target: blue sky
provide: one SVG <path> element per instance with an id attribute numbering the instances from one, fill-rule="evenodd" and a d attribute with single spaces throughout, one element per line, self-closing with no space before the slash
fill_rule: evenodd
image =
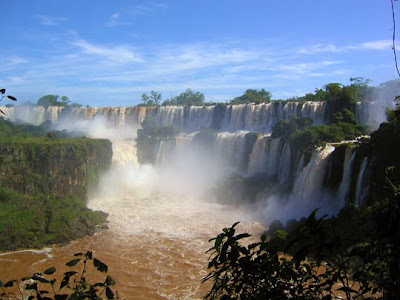
<path id="1" fill-rule="evenodd" d="M 274 99 L 303 95 L 330 82 L 349 83 L 349 78 L 361 76 L 372 80 L 371 85 L 377 85 L 385 81 L 397 78 L 391 49 L 392 27 L 390 0 L 228 0 L 162 0 L 158 1 L 84 0 L 0 0 L 2 15 L 0 20 L 2 43 L 0 51 L 0 87 L 7 88 L 7 92 L 22 101 L 36 102 L 39 97 L 48 94 L 66 95 L 74 102 L 92 106 L 132 106 L 141 102 L 141 94 L 154 90 L 160 92 L 164 99 L 172 97 L 188 88 L 205 93 L 206 101 L 224 102 L 242 94 L 248 88 L 265 89 L 270 91 Z M 395 10 L 400 22 L 400 3 L 395 1 Z"/>

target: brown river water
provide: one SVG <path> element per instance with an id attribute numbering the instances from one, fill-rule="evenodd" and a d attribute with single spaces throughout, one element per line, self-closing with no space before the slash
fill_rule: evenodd
<path id="1" fill-rule="evenodd" d="M 100 232 L 93 236 L 74 241 L 67 245 L 50 247 L 40 250 L 30 250 L 0 253 L 0 279 L 5 281 L 26 276 L 53 266 L 58 269 L 57 273 L 63 274 L 68 268 L 64 264 L 74 258 L 73 253 L 80 252 L 93 251 L 95 256 L 109 266 L 109 273 L 117 283 L 115 288 L 123 299 L 201 299 L 210 288 L 210 283 L 201 284 L 202 278 L 207 275 L 208 254 L 204 253 L 213 245 L 208 240 L 221 232 L 222 228 L 230 226 L 237 221 L 241 221 L 237 228 L 239 232 L 249 232 L 259 237 L 265 228 L 255 220 L 251 212 L 204 201 L 197 197 L 190 197 L 186 194 L 178 193 L 161 187 L 158 176 L 151 167 L 139 168 L 129 163 L 112 170 L 105 176 L 99 190 L 87 203 L 90 208 L 104 211 L 108 213 L 109 228 Z M 167 186 L 173 186 L 172 180 Z"/>

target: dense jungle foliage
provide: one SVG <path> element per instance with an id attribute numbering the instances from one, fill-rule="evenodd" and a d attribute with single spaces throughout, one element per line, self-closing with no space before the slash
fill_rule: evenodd
<path id="1" fill-rule="evenodd" d="M 243 239 L 250 237 L 248 233 L 236 234 L 235 224 L 211 240 L 215 244 L 210 248 L 209 273 L 203 281 L 212 281 L 213 285 L 205 299 L 337 299 L 341 298 L 352 299 L 399 299 L 400 295 L 400 162 L 398 154 L 400 150 L 400 114 L 398 110 L 390 113 L 389 122 L 383 123 L 377 131 L 372 134 L 371 139 L 363 145 L 376 160 L 374 173 L 380 181 L 375 180 L 375 192 L 366 206 L 355 206 L 350 203 L 336 216 L 329 219 L 317 216 L 318 210 L 313 211 L 310 216 L 299 221 L 291 220 L 284 227 L 280 221 L 272 222 L 267 232 L 261 236 L 260 241 L 253 243 L 243 243 Z"/>
<path id="2" fill-rule="evenodd" d="M 64 243 L 88 234 L 93 234 L 99 224 L 105 223 L 106 215 L 101 212 L 94 212 L 86 207 L 86 198 L 89 185 L 95 184 L 98 178 L 98 169 L 106 168 L 111 162 L 111 145 L 108 141 L 92 140 L 85 138 L 65 138 L 65 132 L 48 132 L 42 127 L 24 124 L 15 124 L 0 118 L 0 168 L 1 172 L 0 181 L 0 250 L 11 250 L 25 248 L 39 248 L 49 244 Z M 109 156 L 109 163 L 98 164 L 96 160 L 90 161 L 88 157 L 93 154 Z M 70 178 L 80 182 L 79 186 L 70 186 Z M 104 146 L 108 146 L 109 151 L 102 151 Z"/>
<path id="3" fill-rule="evenodd" d="M 63 197 L 54 195 L 47 195 L 39 194 L 33 195 L 21 194 L 6 188 L 0 188 L 0 250 L 12 250 L 28 248 L 41 248 L 47 245 L 58 243 L 64 243 L 88 235 L 94 234 L 97 226 L 106 222 L 107 215 L 102 212 L 95 212 L 87 208 L 85 202 L 73 196 L 67 196 Z"/>

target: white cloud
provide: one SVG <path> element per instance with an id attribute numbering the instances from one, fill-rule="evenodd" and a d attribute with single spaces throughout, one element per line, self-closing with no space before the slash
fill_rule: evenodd
<path id="1" fill-rule="evenodd" d="M 68 18 L 62 17 L 58 17 L 43 15 L 38 15 L 34 17 L 39 20 L 40 24 L 48 26 L 56 26 L 68 21 Z"/>
<path id="2" fill-rule="evenodd" d="M 324 52 L 337 52 L 341 51 L 339 48 L 334 45 L 330 44 L 326 45 L 320 44 L 316 44 L 310 46 L 299 48 L 296 52 L 300 54 L 312 54 Z"/>
<path id="3" fill-rule="evenodd" d="M 248 88 L 265 88 L 273 93 L 274 97 L 284 97 L 284 91 L 292 91 L 295 85 L 305 91 L 311 92 L 315 88 L 334 81 L 343 82 L 352 76 L 363 74 L 370 62 L 356 66 L 342 54 L 342 48 L 336 47 L 332 44 L 327 46 L 315 45 L 312 51 L 330 51 L 329 59 L 324 55 L 309 56 L 307 51 L 300 52 L 307 47 L 290 48 L 283 45 L 279 48 L 264 44 L 239 41 L 207 42 L 161 45 L 144 48 L 136 48 L 131 45 L 95 43 L 81 38 L 76 34 L 65 41 L 66 46 L 60 51 L 60 47 L 55 48 L 52 56 L 31 58 L 28 65 L 22 55 L 0 59 L 0 65 L 6 62 L 19 66 L 0 73 L 7 87 L 36 91 L 50 86 L 55 93 L 68 95 L 84 104 L 97 105 L 120 105 L 129 101 L 132 105 L 140 101 L 141 93 L 155 90 L 162 93 L 164 98 L 173 96 L 188 88 L 204 92 L 207 96 L 207 100 L 222 99 L 232 99 Z M 383 41 L 362 43 L 352 50 L 364 53 L 366 49 L 380 49 L 387 44 Z M 111 17 L 116 20 L 120 19 L 120 14 L 116 11 Z M 373 79 L 369 75 L 361 75 Z M 291 97 L 296 94 L 290 92 Z"/>
<path id="4" fill-rule="evenodd" d="M 361 44 L 361 48 L 365 49 L 378 50 L 386 50 L 391 48 L 392 46 L 392 40 L 377 40 L 379 41 L 374 41 L 368 42 Z"/>
<path id="5" fill-rule="evenodd" d="M 121 46 L 105 46 L 92 44 L 82 39 L 79 39 L 72 43 L 81 49 L 83 53 L 100 57 L 111 63 L 123 63 L 142 62 L 142 59 L 131 49 L 133 47 L 120 45 Z"/>
<path id="6" fill-rule="evenodd" d="M 308 74 L 313 75 L 312 73 L 324 67 L 339 64 L 342 62 L 340 61 L 318 61 L 320 62 L 302 63 L 297 63 L 289 65 L 285 64 L 286 65 L 280 65 L 276 68 L 272 68 L 272 70 L 276 70 L 287 71 L 294 73 L 301 74 Z"/>
<path id="7" fill-rule="evenodd" d="M 363 50 L 361 49 L 370 50 L 386 50 L 391 48 L 392 44 L 392 40 L 378 40 L 374 41 L 371 41 L 359 44 L 350 45 L 338 46 L 331 44 L 317 44 L 299 48 L 296 51 L 296 53 L 301 54 L 305 54 L 328 53 L 336 53 L 354 50 Z"/>
<path id="8" fill-rule="evenodd" d="M 109 18 L 105 25 L 108 27 L 114 27 L 123 25 L 127 25 L 131 24 L 129 22 L 121 21 L 121 17 L 119 13 L 118 12 L 114 12 Z"/>

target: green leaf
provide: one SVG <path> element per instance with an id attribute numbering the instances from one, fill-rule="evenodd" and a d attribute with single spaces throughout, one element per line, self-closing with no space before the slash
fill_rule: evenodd
<path id="1" fill-rule="evenodd" d="M 236 236 L 236 240 L 237 240 L 245 238 L 252 236 L 251 235 L 247 233 L 242 233 L 244 234 L 240 234 Z"/>
<path id="2" fill-rule="evenodd" d="M 26 290 L 37 290 L 37 284 L 36 282 L 32 284 L 26 284 L 25 287 Z"/>
<path id="3" fill-rule="evenodd" d="M 39 276 L 33 276 L 32 279 L 43 283 L 50 283 L 50 281 L 43 277 Z"/>
<path id="4" fill-rule="evenodd" d="M 96 267 L 98 271 L 103 272 L 107 272 L 108 270 L 108 266 L 99 260 L 95 258 L 94 257 L 93 262 L 94 266 Z"/>
<path id="5" fill-rule="evenodd" d="M 65 272 L 64 275 L 65 275 L 60 285 L 60 289 L 61 289 L 69 284 L 70 277 L 78 273 L 75 271 L 68 271 L 70 272 Z"/>
<path id="6" fill-rule="evenodd" d="M 4 287 L 12 287 L 14 283 L 15 280 L 11 280 L 7 282 L 4 284 Z"/>
<path id="7" fill-rule="evenodd" d="M 68 285 L 69 283 L 69 281 L 70 277 L 68 276 L 64 276 L 64 277 L 61 282 L 60 286 L 60 290 L 64 287 Z"/>
<path id="8" fill-rule="evenodd" d="M 114 299 L 114 294 L 112 290 L 108 287 L 106 289 L 106 295 L 108 299 Z"/>
<path id="9" fill-rule="evenodd" d="M 99 286 L 103 287 L 104 285 L 104 283 L 96 283 L 92 286 L 94 287 L 98 287 Z"/>
<path id="10" fill-rule="evenodd" d="M 70 277 L 78 273 L 79 272 L 73 271 L 67 271 L 69 272 L 65 272 L 64 275 Z"/>
<path id="11" fill-rule="evenodd" d="M 115 285 L 115 281 L 113 279 L 110 275 L 108 275 L 105 282 L 106 282 L 106 284 L 110 286 Z"/>
<path id="12" fill-rule="evenodd" d="M 24 281 L 32 279 L 32 276 L 29 276 L 21 278 L 21 281 Z M 1 285 L 0 284 L 0 286 L 1 286 Z"/>
<path id="13" fill-rule="evenodd" d="M 76 259 L 72 260 L 65 264 L 68 266 L 74 266 L 81 260 L 79 259 Z"/>
<path id="14" fill-rule="evenodd" d="M 86 256 L 86 258 L 92 260 L 93 259 L 93 255 L 92 251 L 87 251 Z"/>
<path id="15" fill-rule="evenodd" d="M 54 267 L 53 267 L 46 269 L 44 272 L 44 274 L 50 275 L 56 272 L 56 268 Z"/>
<path id="16" fill-rule="evenodd" d="M 17 101 L 17 98 L 13 97 L 14 96 L 7 95 L 7 99 L 8 98 L 13 101 Z"/>

